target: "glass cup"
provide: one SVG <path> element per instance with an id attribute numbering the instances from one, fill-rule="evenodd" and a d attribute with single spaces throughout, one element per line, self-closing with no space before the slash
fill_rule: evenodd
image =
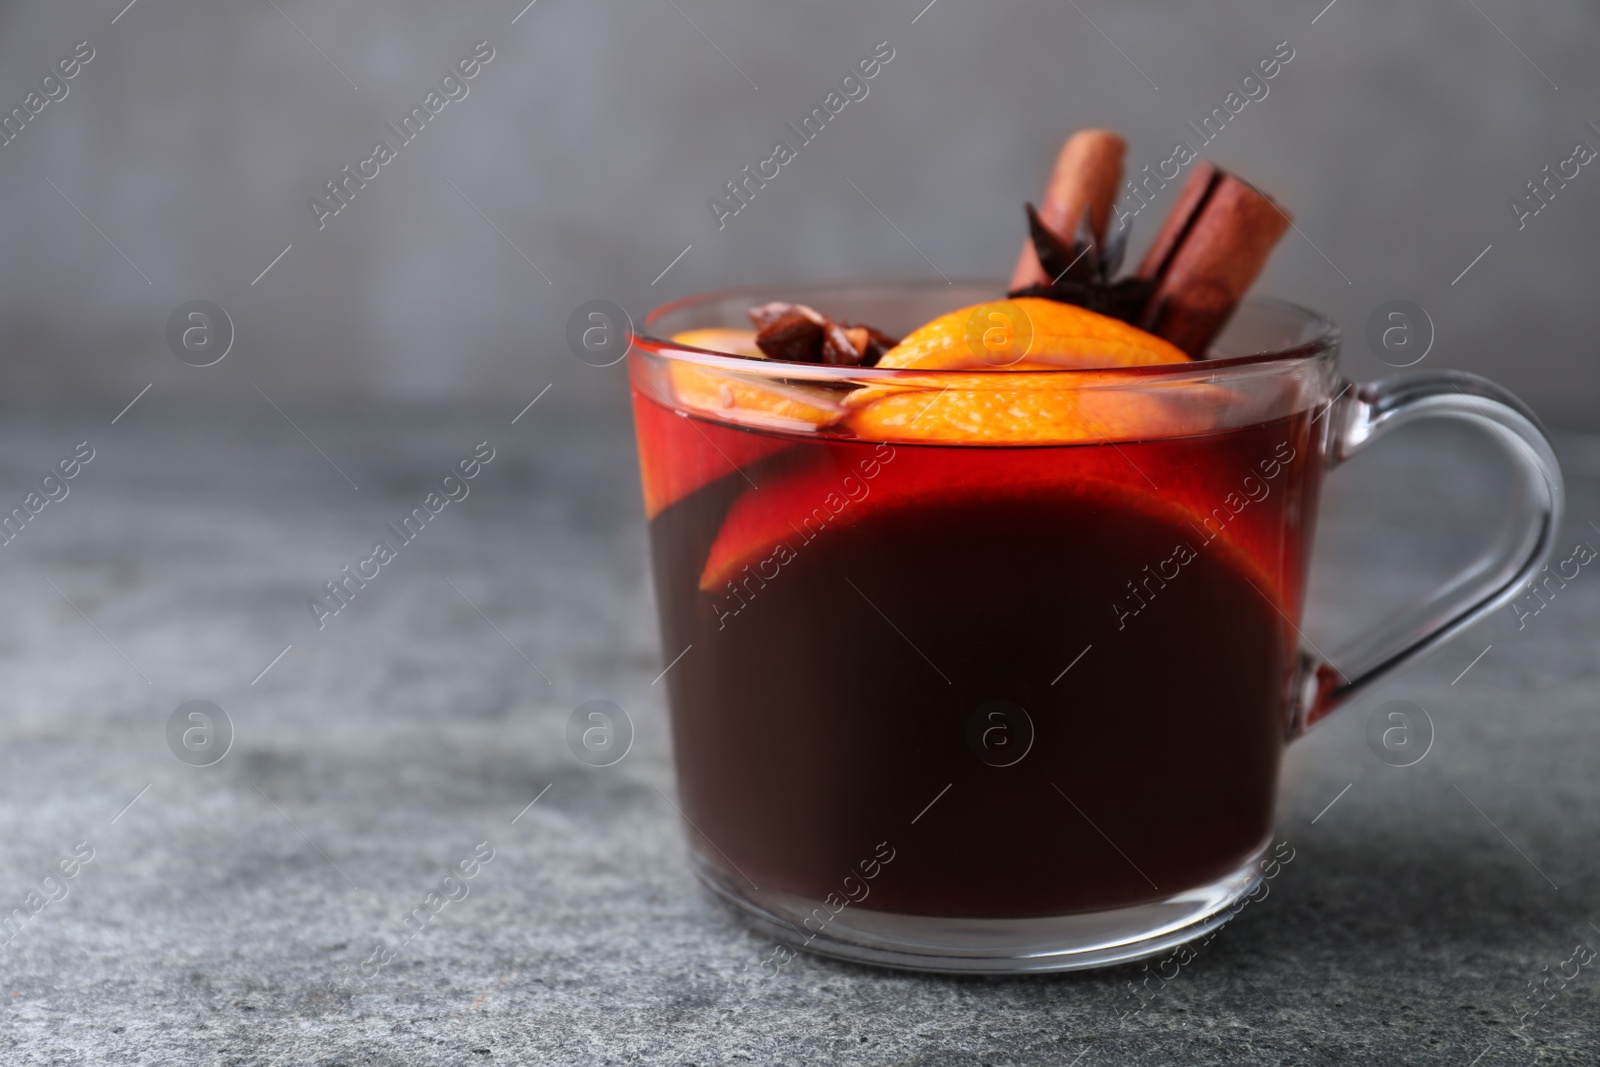
<path id="1" fill-rule="evenodd" d="M 950 309 L 994 298 L 997 285 L 916 283 L 750 288 L 694 297 L 655 310 L 634 342 L 630 369 L 683 816 L 699 876 L 715 891 L 786 941 L 826 955 L 893 966 L 951 972 L 1020 972 L 1098 967 L 1156 954 L 1221 926 L 1263 879 L 1283 747 L 1364 687 L 1508 601 L 1545 561 L 1564 505 L 1560 471 L 1549 443 L 1525 405 L 1489 381 L 1459 372 L 1416 374 L 1358 387 L 1339 374 L 1337 327 L 1318 314 L 1272 299 L 1245 302 L 1205 362 L 1105 370 L 943 372 L 806 365 L 735 358 L 665 339 L 693 329 L 747 328 L 746 309 L 773 299 L 801 300 L 835 317 L 902 334 Z M 1517 494 L 1507 526 L 1484 557 L 1422 604 L 1325 661 L 1298 633 L 1322 474 L 1394 428 L 1429 416 L 1462 420 L 1488 431 L 1511 456 Z M 1022 356 L 1029 324 L 972 322 L 974 352 L 997 364 Z"/>

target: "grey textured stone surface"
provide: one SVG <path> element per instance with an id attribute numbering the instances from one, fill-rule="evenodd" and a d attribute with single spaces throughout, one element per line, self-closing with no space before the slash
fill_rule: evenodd
<path id="1" fill-rule="evenodd" d="M 9 415 L 0 422 L 0 484 L 8 505 L 78 440 L 93 442 L 96 458 L 1 554 L 8 608 L 0 617 L 0 909 L 17 907 L 79 840 L 95 855 L 1 952 L 4 1064 L 798 1063 L 941 1064 L 1592 1063 L 1600 1061 L 1600 981 L 1588 967 L 1516 1032 L 1528 982 L 1555 972 L 1579 939 L 1599 946 L 1600 720 L 1594 715 L 1600 582 L 1587 568 L 1521 631 L 1506 610 L 1333 718 L 1290 751 L 1277 830 L 1297 851 L 1263 902 L 1248 909 L 1136 1015 L 1135 967 L 1075 976 L 1002 980 L 912 976 L 803 957 L 752 993 L 739 980 L 773 948 L 694 884 L 671 797 L 673 784 L 630 432 L 619 419 L 563 410 L 553 395 L 512 426 L 512 412 L 295 418 L 326 459 L 279 416 L 208 418 L 139 405 L 113 427 L 110 412 Z M 1331 480 L 1308 631 L 1320 645 L 1397 605 L 1468 556 L 1499 505 L 1493 456 L 1465 435 L 1416 431 L 1388 441 Z M 482 439 L 498 450 L 480 478 L 320 633 L 304 603 Z M 599 696 L 624 706 L 638 729 L 634 749 L 614 768 L 586 768 L 566 750 L 565 721 L 578 702 Z M 1434 750 L 1414 768 L 1384 766 L 1364 741 L 1370 710 L 1394 697 L 1422 704 L 1438 728 Z M 164 729 L 174 707 L 191 698 L 220 703 L 237 730 L 231 751 L 214 767 L 187 767 L 168 750 Z M 1562 543 L 1598 542 L 1600 441 L 1565 439 L 1572 513 Z M 495 850 L 469 887 L 405 944 L 395 925 L 481 840 Z M 381 943 L 397 953 L 368 983 L 340 984 Z"/>

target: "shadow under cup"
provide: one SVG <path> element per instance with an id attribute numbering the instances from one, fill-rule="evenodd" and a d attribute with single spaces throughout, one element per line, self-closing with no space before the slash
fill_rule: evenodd
<path id="1" fill-rule="evenodd" d="M 836 317 L 903 333 L 946 310 L 990 298 L 993 287 L 909 284 L 735 292 L 691 299 L 655 311 L 632 350 L 631 372 L 661 629 L 670 703 L 680 801 L 700 875 L 714 889 L 791 943 L 846 958 L 933 970 L 1007 971 L 1095 966 L 1151 954 L 1208 931 L 1260 880 L 1284 744 L 1302 725 L 1308 676 L 1297 630 L 1317 504 L 1340 391 L 1336 329 L 1324 318 L 1276 300 L 1243 306 L 1207 362 L 1121 370 L 958 374 L 811 366 L 727 358 L 662 340 L 690 329 L 747 326 L 746 308 L 773 298 L 805 301 Z M 888 383 L 921 390 L 927 415 L 865 439 L 791 420 L 780 407 L 744 404 L 751 388 L 848 408 L 848 394 Z M 940 442 L 940 426 L 1011 389 L 1020 409 L 1076 413 L 1055 440 Z"/>

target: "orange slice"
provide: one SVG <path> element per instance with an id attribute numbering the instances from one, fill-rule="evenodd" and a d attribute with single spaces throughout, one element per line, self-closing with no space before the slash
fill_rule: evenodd
<path id="1" fill-rule="evenodd" d="M 1082 388 L 1061 380 L 1068 376 L 1052 374 L 994 375 L 992 381 L 977 382 L 975 374 L 952 375 L 913 389 L 891 384 L 864 388 L 848 396 L 844 426 L 858 437 L 875 440 L 1008 444 L 1056 444 L 1091 443 L 1180 435 L 1209 429 L 1210 419 L 1202 412 L 1139 389 Z"/>
<path id="2" fill-rule="evenodd" d="M 681 332 L 671 338 L 676 343 L 720 353 L 760 359 L 766 358 L 755 342 L 756 331 L 748 329 L 722 328 L 705 328 Z"/>
<path id="3" fill-rule="evenodd" d="M 808 431 L 836 422 L 843 411 L 833 394 L 824 389 L 773 381 L 769 372 L 747 374 L 713 369 L 673 360 L 667 370 L 676 402 L 682 408 L 728 421 L 768 428 Z M 676 343 L 764 359 L 754 343 L 755 331 L 728 329 L 705 329 L 681 333 L 672 338 Z"/>
<path id="4" fill-rule="evenodd" d="M 795 453 L 792 462 L 766 468 L 759 491 L 746 490 L 730 509 L 711 546 L 698 583 L 700 590 L 716 590 L 765 558 L 800 552 L 808 541 L 888 512 L 936 507 L 950 501 L 996 501 L 1048 494 L 1071 497 L 1112 514 L 1126 512 L 1165 524 L 1196 544 L 1204 540 L 1208 508 L 1220 501 L 1215 483 L 1179 464 L 1171 469 L 1151 468 L 1164 490 L 1153 491 L 1122 454 L 1110 449 L 1092 450 L 1066 465 L 1054 449 L 1016 449 L 1001 455 L 987 448 L 948 449 L 938 462 L 893 462 L 893 453 L 873 452 L 875 478 L 862 478 L 867 445 L 814 443 Z M 1243 526 L 1223 526 L 1212 551 L 1223 552 L 1268 594 L 1277 590 L 1251 561 L 1250 547 Z M 854 500 L 845 495 L 853 484 L 857 488 Z"/>
<path id="5" fill-rule="evenodd" d="M 790 440 L 725 426 L 678 413 L 634 390 L 633 406 L 646 518 L 651 520 L 661 511 L 696 490 L 791 446 Z"/>
<path id="6" fill-rule="evenodd" d="M 738 427 L 809 431 L 837 422 L 843 409 L 827 391 L 774 381 L 763 375 L 723 371 L 669 359 L 665 367 L 671 395 L 664 403 L 649 399 L 636 388 L 633 402 L 646 516 L 650 520 L 667 507 L 705 485 L 791 446 L 792 442 Z M 753 330 L 716 328 L 687 331 L 674 336 L 675 343 L 734 355 L 764 359 L 755 343 Z"/>
<path id="7" fill-rule="evenodd" d="M 825 390 L 778 383 L 759 375 L 743 375 L 676 362 L 670 365 L 669 375 L 676 402 L 683 408 L 729 421 L 775 429 L 810 430 L 838 421 L 842 408 Z"/>
<path id="8" fill-rule="evenodd" d="M 1080 369 L 1137 366 L 1190 362 L 1189 357 L 1170 343 L 1116 319 L 1072 305 L 1039 298 L 1026 297 L 985 303 L 950 312 L 916 329 L 878 362 L 878 367 L 938 370 L 1006 370 L 1023 364 Z"/>
<path id="9" fill-rule="evenodd" d="M 1092 442 L 1192 432 L 1207 428 L 1206 419 L 1143 388 L 1089 388 L 1094 383 L 1064 374 L 950 374 L 912 383 L 886 383 L 861 389 L 847 398 L 845 426 L 859 437 L 877 440 L 1031 444 Z M 1036 297 L 989 302 L 953 311 L 919 328 L 881 359 L 877 366 L 954 371 L 1022 371 L 1081 370 L 1188 363 L 1190 358 L 1170 343 L 1115 319 L 1075 306 Z"/>

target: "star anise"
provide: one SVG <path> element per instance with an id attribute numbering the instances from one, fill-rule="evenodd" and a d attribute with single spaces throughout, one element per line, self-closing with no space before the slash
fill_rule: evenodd
<path id="1" fill-rule="evenodd" d="M 898 344 L 898 340 L 872 327 L 836 321 L 803 304 L 774 302 L 749 309 L 749 317 L 758 330 L 755 341 L 764 355 L 775 360 L 850 366 L 874 366 L 884 353 Z"/>
<path id="2" fill-rule="evenodd" d="M 1043 223 L 1033 205 L 1029 202 L 1026 206 L 1031 239 L 1040 264 L 1052 281 L 1009 291 L 1009 297 L 1039 297 L 1075 305 L 1131 323 L 1135 322 L 1147 302 L 1153 287 L 1151 280 L 1127 277 L 1113 281 L 1112 277 L 1120 267 L 1126 250 L 1128 228 L 1124 227 L 1098 247 L 1094 239 L 1087 206 L 1069 245 Z"/>

